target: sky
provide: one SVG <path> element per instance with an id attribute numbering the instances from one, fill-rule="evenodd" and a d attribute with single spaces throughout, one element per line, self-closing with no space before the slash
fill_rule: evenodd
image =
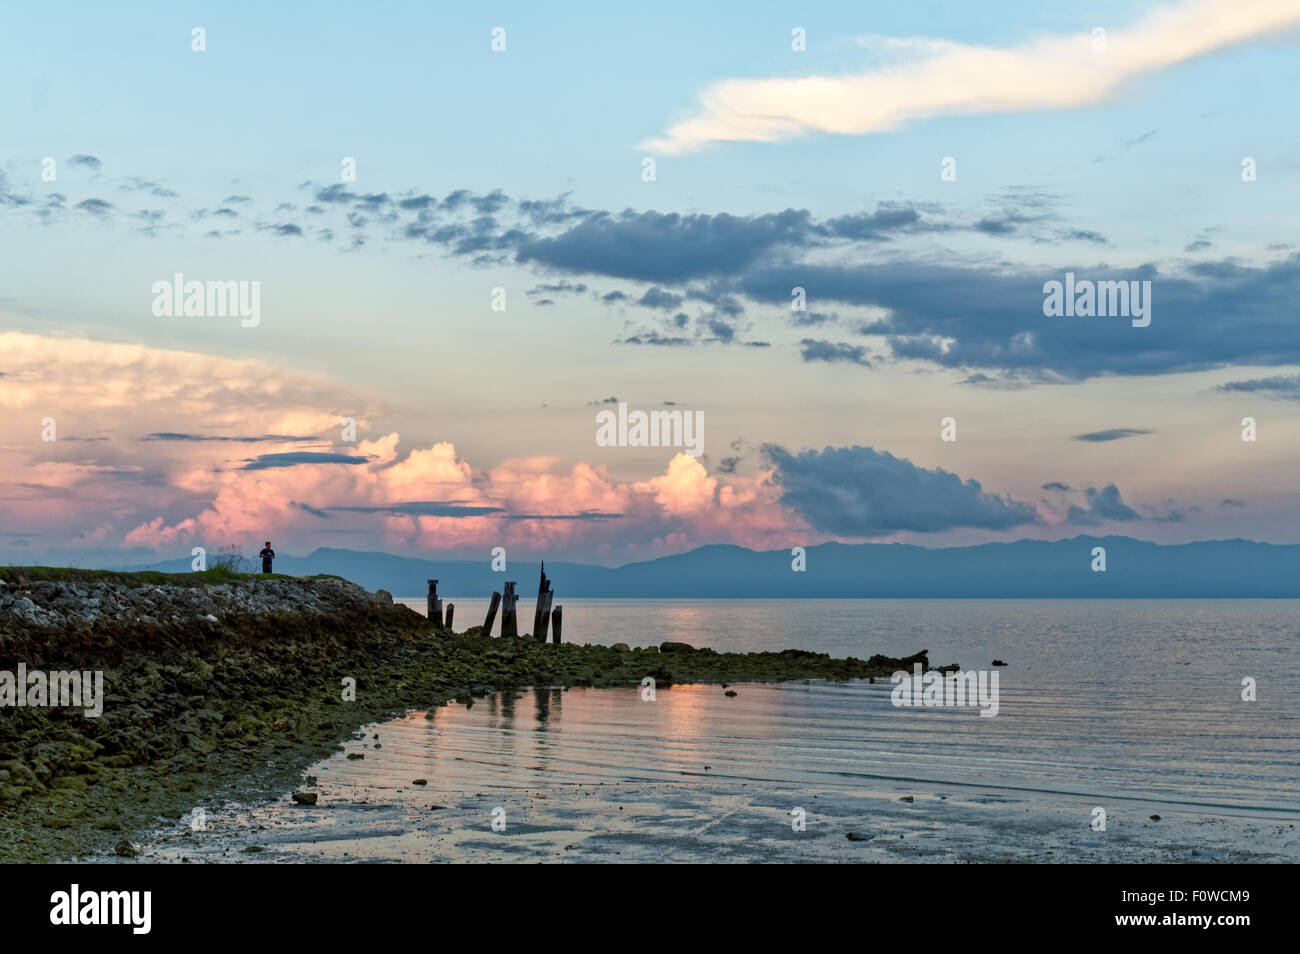
<path id="1" fill-rule="evenodd" d="M 722 542 L 769 550 L 823 542 L 902 541 L 931 547 L 1115 532 L 1164 543 L 1240 537 L 1283 544 L 1300 541 L 1300 336 L 1298 332 L 1300 149 L 1293 93 L 1300 78 L 1300 0 L 1047 4 L 978 1 L 905 4 L 492 4 L 315 4 L 310 11 L 236 2 L 12 7 L 0 32 L 0 80 L 6 93 L 0 149 L 0 562 L 124 566 L 233 547 L 305 554 L 319 546 L 484 559 L 499 545 L 514 555 L 618 564 Z M 1149 290 L 1149 320 L 1045 315 L 1045 285 L 1082 280 Z M 703 423 L 700 449 L 599 440 L 598 413 L 679 412 Z M 175 275 L 186 281 L 243 283 L 247 314 L 167 313 Z"/>

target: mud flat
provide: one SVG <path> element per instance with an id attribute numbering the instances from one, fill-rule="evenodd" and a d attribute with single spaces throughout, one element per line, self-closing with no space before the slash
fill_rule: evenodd
<path id="1" fill-rule="evenodd" d="M 807 679 L 842 680 L 884 677 L 928 660 L 924 651 L 905 658 L 838 659 L 804 650 L 739 654 L 665 643 L 660 646 L 542 644 L 530 638 L 487 638 L 477 626 L 460 635 L 441 630 L 382 591 L 372 593 L 337 577 L 259 577 L 215 572 L 193 574 L 125 573 L 38 568 L 0 568 L 0 670 L 103 672 L 102 715 L 87 717 L 83 706 L 3 706 L 0 716 L 0 862 L 45 861 L 133 853 L 133 839 L 165 819 L 177 819 L 203 800 L 235 795 L 245 803 L 282 796 L 300 781 L 302 769 L 338 749 L 357 727 L 408 711 L 479 699 L 497 691 L 532 687 L 625 686 L 652 676 L 657 684 L 767 682 Z"/>

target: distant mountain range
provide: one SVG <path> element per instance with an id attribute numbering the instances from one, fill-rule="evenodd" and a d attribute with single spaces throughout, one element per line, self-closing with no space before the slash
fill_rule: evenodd
<path id="1" fill-rule="evenodd" d="M 793 571 L 791 550 L 755 551 L 732 545 L 709 545 L 688 552 L 613 568 L 548 560 L 546 569 L 558 597 L 769 598 L 849 597 L 948 598 L 1300 598 L 1300 545 L 1273 545 L 1237 539 L 1165 546 L 1121 536 L 1081 536 L 1061 541 L 1022 541 L 936 549 L 900 544 L 823 544 L 806 548 L 806 571 Z M 438 579 L 440 596 L 486 598 L 507 579 L 516 581 L 519 595 L 535 594 L 539 563 L 510 560 L 507 572 L 492 572 L 488 558 L 474 561 L 432 560 L 322 547 L 305 557 L 279 556 L 274 570 L 291 575 L 337 574 L 373 590 L 383 588 L 397 596 L 423 596 L 430 578 Z M 129 568 L 189 572 L 189 559 Z M 1106 572 L 1092 571 L 1094 547 L 1105 547 Z"/>

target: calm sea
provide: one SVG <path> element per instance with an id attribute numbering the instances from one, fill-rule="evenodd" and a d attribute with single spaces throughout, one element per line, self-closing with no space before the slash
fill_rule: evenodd
<path id="1" fill-rule="evenodd" d="M 865 658 L 877 652 L 899 657 L 927 648 L 931 662 L 984 670 L 1000 658 L 1000 712 L 990 719 L 975 710 L 903 709 L 890 705 L 890 685 L 802 683 L 745 687 L 732 699 L 713 686 L 660 689 L 654 704 L 643 703 L 637 688 L 528 692 L 435 710 L 429 719 L 397 719 L 382 728 L 383 745 L 362 760 L 330 759 L 315 769 L 323 781 L 354 782 L 375 791 L 407 789 L 412 776 L 428 778 L 431 790 L 461 792 L 623 779 L 672 780 L 707 772 L 709 778 L 863 789 L 885 780 L 912 780 L 1034 793 L 1140 798 L 1195 809 L 1295 819 L 1300 803 L 1300 601 L 899 600 L 679 601 L 574 599 L 564 602 L 564 641 L 644 645 L 673 640 L 737 651 L 801 648 Z M 482 623 L 487 601 L 455 599 L 457 630 Z M 1257 702 L 1242 701 L 1242 681 L 1255 679 Z M 531 603 L 520 600 L 521 626 L 531 624 Z M 423 598 L 401 601 L 424 611 Z"/>

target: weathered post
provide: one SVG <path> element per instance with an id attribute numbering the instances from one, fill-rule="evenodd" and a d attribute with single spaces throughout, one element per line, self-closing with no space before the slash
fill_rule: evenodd
<path id="1" fill-rule="evenodd" d="M 552 640 L 554 644 L 559 644 L 561 640 L 562 610 L 562 605 L 556 605 L 551 614 Z"/>
<path id="2" fill-rule="evenodd" d="M 450 631 L 453 626 L 454 603 L 446 603 L 445 614 L 445 628 Z"/>
<path id="3" fill-rule="evenodd" d="M 514 591 L 516 581 L 505 581 L 505 590 L 502 601 L 502 637 L 508 637 L 517 638 L 517 615 L 516 606 L 518 598 Z"/>
<path id="4" fill-rule="evenodd" d="M 493 591 L 483 630 L 483 635 L 490 637 L 501 600 L 501 593 Z"/>
<path id="5" fill-rule="evenodd" d="M 438 580 L 434 579 L 428 579 L 427 614 L 429 619 L 434 621 L 436 626 L 442 628 L 443 624 L 442 613 L 442 601 L 437 594 L 437 588 Z"/>
<path id="6" fill-rule="evenodd" d="M 538 623 L 535 629 L 534 634 L 539 641 L 545 643 L 547 640 L 548 630 L 551 614 L 551 608 L 553 597 L 553 591 L 548 591 L 545 595 L 543 603 L 538 612 Z"/>
<path id="7" fill-rule="evenodd" d="M 543 560 L 541 567 L 536 605 L 532 632 L 535 638 L 542 642 L 546 642 L 547 618 L 549 611 L 549 604 L 552 593 L 549 581 L 545 573 Z"/>

